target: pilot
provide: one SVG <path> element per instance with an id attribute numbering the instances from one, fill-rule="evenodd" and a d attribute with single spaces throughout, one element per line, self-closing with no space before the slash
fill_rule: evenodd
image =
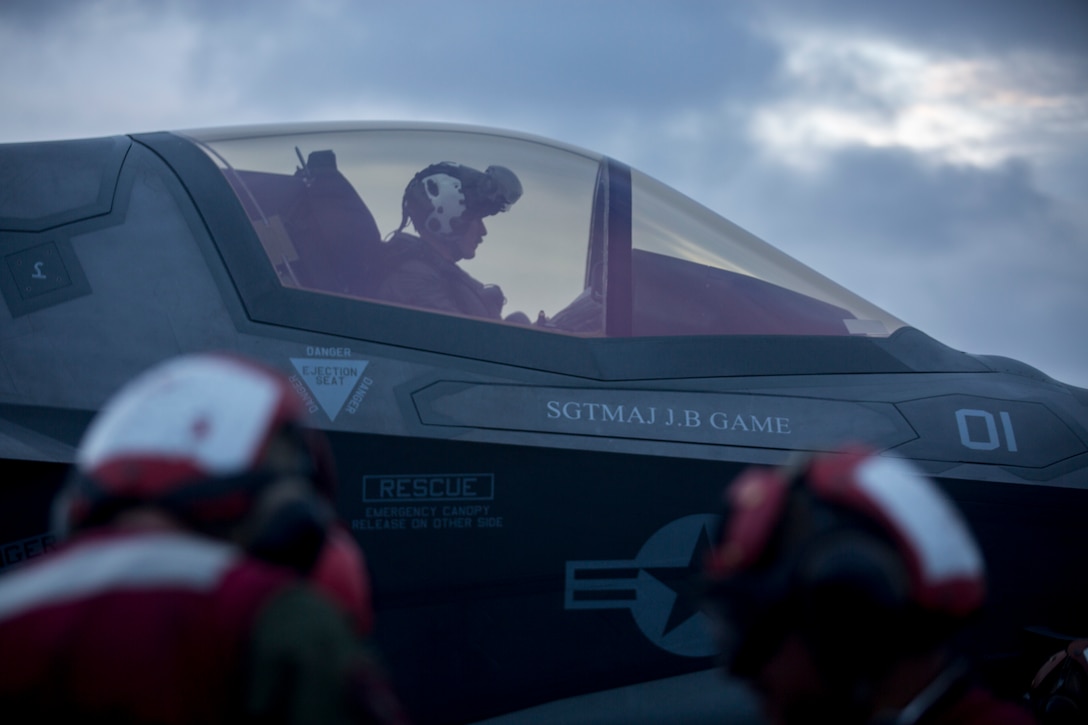
<path id="1" fill-rule="evenodd" d="M 455 162 L 441 162 L 422 169 L 408 184 L 403 195 L 401 224 L 387 242 L 384 261 L 385 275 L 379 286 L 378 297 L 392 302 L 482 318 L 501 319 L 505 298 L 499 286 L 481 283 L 458 266 L 460 260 L 473 259 L 487 231 L 483 218 L 507 211 L 522 195 L 520 179 L 510 170 L 501 166 L 490 166 L 483 172 Z M 418 237 L 403 231 L 410 219 Z M 510 321 L 529 322 L 523 312 Z"/>
<path id="2" fill-rule="evenodd" d="M 997 698 L 976 681 L 970 667 L 950 642 L 983 606 L 985 582 L 982 557 L 974 539 L 952 503 L 927 479 L 904 460 L 877 456 L 865 450 L 846 450 L 833 454 L 820 455 L 783 469 L 751 468 L 726 489 L 722 532 L 705 565 L 700 587 L 718 639 L 725 672 L 752 685 L 770 723 L 914 723 L 930 725 L 949 723 L 1034 723 L 1028 710 Z"/>
<path id="3" fill-rule="evenodd" d="M 296 394 L 279 374 L 234 356 L 205 354 L 180 357 L 154 367 L 123 388 L 93 421 L 79 447 L 72 474 L 54 501 L 53 520 L 63 542 L 54 553 L 0 579 L 0 708 L 7 721 L 211 723 L 218 722 L 403 722 L 403 714 L 377 655 L 363 637 L 371 624 L 369 589 L 362 553 L 334 518 L 330 502 L 334 486 L 333 469 L 322 438 L 304 427 L 304 413 Z"/>

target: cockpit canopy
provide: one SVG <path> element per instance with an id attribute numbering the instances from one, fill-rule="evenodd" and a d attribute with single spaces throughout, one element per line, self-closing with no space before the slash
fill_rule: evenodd
<path id="1" fill-rule="evenodd" d="M 289 288 L 525 326 L 551 333 L 596 337 L 695 335 L 835 335 L 888 336 L 903 323 L 664 184 L 604 156 L 526 135 L 459 126 L 358 124 L 299 128 L 204 130 L 185 133 L 216 162 L 245 209 L 281 285 Z M 402 234 L 404 190 L 418 172 L 439 162 L 453 162 L 481 172 L 495 166 L 515 173 L 524 193 L 508 210 L 482 219 L 486 235 L 473 255 L 447 255 L 433 249 L 409 223 Z M 490 300 L 491 308 L 461 307 L 438 301 L 447 283 Z M 464 196 L 460 180 L 443 181 L 444 204 Z M 412 298 L 390 280 L 409 273 L 421 294 Z"/>

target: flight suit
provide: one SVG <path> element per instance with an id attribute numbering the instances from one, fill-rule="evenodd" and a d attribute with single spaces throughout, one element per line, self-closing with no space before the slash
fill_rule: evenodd
<path id="1" fill-rule="evenodd" d="M 505 299 L 497 286 L 483 284 L 464 271 L 455 263 L 443 257 L 427 243 L 417 237 L 399 232 L 388 242 L 382 265 L 384 272 L 381 276 L 377 296 L 385 301 L 475 317 L 499 320 Z"/>

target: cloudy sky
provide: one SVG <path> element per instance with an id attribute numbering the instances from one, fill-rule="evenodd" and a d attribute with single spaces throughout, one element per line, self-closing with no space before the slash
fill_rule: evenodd
<path id="1" fill-rule="evenodd" d="M 960 350 L 1019 358 L 1066 382 L 1088 387 L 1088 2 L 1084 0 L 912 0 L 908 2 L 805 0 L 310 0 L 249 2 L 221 0 L 3 0 L 0 14 L 0 143 L 247 123 L 310 120 L 392 119 L 450 121 L 524 130 L 610 154 L 682 191 L 923 331 Z"/>

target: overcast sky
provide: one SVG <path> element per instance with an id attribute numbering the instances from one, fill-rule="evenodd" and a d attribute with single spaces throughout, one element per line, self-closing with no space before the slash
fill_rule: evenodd
<path id="1" fill-rule="evenodd" d="M 492 0 L 124 1 L 2 0 L 0 15 L 0 143 L 262 122 L 363 119 L 455 121 L 531 132 L 606 153 L 673 186 L 935 338 L 963 351 L 1016 357 L 1061 380 L 1088 387 L 1088 0 L 917 0 L 891 2 L 803 0 Z"/>

